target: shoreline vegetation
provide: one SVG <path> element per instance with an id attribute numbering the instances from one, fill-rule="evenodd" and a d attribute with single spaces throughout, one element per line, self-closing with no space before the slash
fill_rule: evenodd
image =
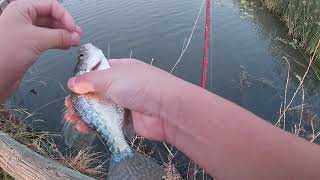
<path id="1" fill-rule="evenodd" d="M 280 19 L 287 28 L 283 33 L 288 33 L 289 39 L 283 39 L 277 36 L 275 40 L 282 42 L 293 48 L 303 55 L 306 62 L 299 62 L 289 55 L 285 53 L 278 53 L 282 56 L 281 63 L 286 70 L 283 83 L 281 82 L 280 88 L 275 86 L 273 83 L 263 78 L 255 77 L 248 72 L 244 66 L 239 75 L 239 84 L 237 84 L 244 99 L 248 96 L 249 88 L 251 84 L 259 84 L 280 91 L 276 96 L 280 99 L 279 109 L 275 118 L 269 119 L 275 126 L 313 143 L 320 144 L 320 119 L 318 114 L 319 108 L 318 103 L 314 103 L 314 97 L 318 98 L 319 92 L 315 90 L 319 87 L 320 74 L 320 1 L 316 0 L 305 1 L 295 0 L 286 0 L 282 1 L 272 0 L 240 0 L 241 19 L 252 19 L 259 24 L 264 22 L 255 13 L 263 13 L 265 9 L 269 12 L 265 15 L 275 15 L 274 17 Z M 294 66 L 297 65 L 304 68 L 300 70 Z M 245 100 L 242 106 L 246 106 Z M 318 76 L 316 79 L 314 75 Z"/>
<path id="2" fill-rule="evenodd" d="M 315 55 L 313 66 L 314 72 L 320 81 L 320 49 L 317 50 L 317 46 L 320 40 L 320 0 L 281 0 L 283 1 L 275 0 L 260 0 L 263 5 L 272 12 L 276 13 L 285 24 L 288 28 L 288 34 L 292 36 L 297 43 L 307 54 L 311 55 Z"/>
<path id="3" fill-rule="evenodd" d="M 101 154 L 95 153 L 90 148 L 86 149 L 76 150 L 65 155 L 62 154 L 59 150 L 52 137 L 59 135 L 46 132 L 38 132 L 33 129 L 33 123 L 28 123 L 27 119 L 32 118 L 33 115 L 22 109 L 10 109 L 3 105 L 0 105 L 0 144 L 2 148 L 1 150 L 2 154 L 7 152 L 11 154 L 11 157 L 4 157 L 0 158 L 0 162 L 2 162 L 11 158 L 20 158 L 18 163 L 14 159 L 12 163 L 8 162 L 7 165 L 0 163 L 0 179 L 6 179 L 10 180 L 15 179 L 9 175 L 20 177 L 18 178 L 28 177 L 28 172 L 24 173 L 15 173 L 16 168 L 21 168 L 19 162 L 27 159 L 32 159 L 24 165 L 33 167 L 29 173 L 32 171 L 37 170 L 37 165 L 46 165 L 47 161 L 49 166 L 53 168 L 50 171 L 54 172 L 55 167 L 60 172 L 56 174 L 64 175 L 66 173 L 65 178 L 74 176 L 88 179 L 89 176 L 99 179 L 103 174 L 104 168 L 102 167 L 103 162 L 99 161 Z M 51 172 L 47 172 L 44 177 L 49 176 Z M 37 159 L 41 159 L 42 162 L 36 162 Z M 35 162 L 29 162 L 34 158 L 35 158 Z M 21 152 L 21 147 L 26 150 Z M 38 177 L 42 177 L 42 173 L 38 175 Z M 6 169 L 13 172 L 4 171 Z M 28 148 L 31 150 L 27 150 L 24 148 Z M 10 165 L 9 169 L 6 167 Z"/>

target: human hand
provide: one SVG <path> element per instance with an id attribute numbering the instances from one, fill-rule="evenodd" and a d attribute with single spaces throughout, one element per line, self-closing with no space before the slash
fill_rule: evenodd
<path id="1" fill-rule="evenodd" d="M 90 92 L 104 93 L 109 98 L 116 103 L 126 108 L 131 110 L 133 125 L 136 132 L 140 135 L 146 138 L 162 141 L 167 141 L 167 137 L 170 135 L 168 131 L 169 121 L 177 111 L 176 96 L 179 88 L 184 82 L 166 72 L 137 60 L 129 59 L 123 59 L 119 60 L 110 60 L 111 68 L 107 70 L 98 71 L 94 71 L 78 77 L 70 79 L 67 86 L 73 91 L 80 94 L 84 94 Z M 79 118 L 74 112 L 72 106 L 70 97 L 67 97 L 65 103 L 66 106 L 65 119 L 70 122 L 77 125 L 77 129 L 83 132 L 87 132 L 89 129 Z"/>
<path id="2" fill-rule="evenodd" d="M 53 48 L 67 49 L 73 46 L 79 45 L 81 32 L 80 27 L 76 25 L 70 14 L 55 0 L 17 0 L 19 1 L 14 1 L 8 5 L 0 17 L 0 51 L 1 55 L 0 60 L 0 75 L 1 79 L 0 86 L 0 101 L 14 93 L 19 84 L 19 82 L 25 72 L 45 50 Z"/>

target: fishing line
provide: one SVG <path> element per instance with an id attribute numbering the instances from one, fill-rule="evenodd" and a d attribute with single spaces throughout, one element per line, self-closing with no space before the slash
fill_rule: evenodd
<path id="1" fill-rule="evenodd" d="M 179 58 L 176 62 L 172 69 L 171 68 L 170 74 L 172 74 L 175 69 L 182 59 L 183 56 L 188 48 L 192 38 L 197 25 L 202 11 L 204 4 L 205 0 L 202 0 L 201 6 L 199 11 L 198 14 L 197 18 L 195 22 L 192 30 L 187 43 L 184 49 L 183 49 L 181 54 Z"/>
<path id="2" fill-rule="evenodd" d="M 107 54 L 108 57 L 108 61 L 110 58 L 110 42 L 108 45 L 108 56 Z"/>
<path id="3" fill-rule="evenodd" d="M 65 97 L 64 97 L 57 99 L 46 104 L 38 108 L 31 113 L 33 114 L 48 106 L 49 105 L 50 105 L 57 102 L 65 99 Z"/>

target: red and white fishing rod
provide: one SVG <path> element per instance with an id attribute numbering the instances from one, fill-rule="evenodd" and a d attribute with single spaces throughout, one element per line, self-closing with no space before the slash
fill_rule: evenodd
<path id="1" fill-rule="evenodd" d="M 205 33 L 204 50 L 203 66 L 202 73 L 201 86 L 202 88 L 206 88 L 207 80 L 208 65 L 209 63 L 208 59 L 209 49 L 209 44 L 210 30 L 211 26 L 210 19 L 210 0 L 206 0 L 206 16 L 205 29 Z"/>

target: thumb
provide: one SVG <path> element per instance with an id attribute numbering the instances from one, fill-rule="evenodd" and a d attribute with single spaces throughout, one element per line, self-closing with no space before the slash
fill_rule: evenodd
<path id="1" fill-rule="evenodd" d="M 32 34 L 35 34 L 37 40 L 38 38 L 38 43 L 40 50 L 44 50 L 56 48 L 61 49 L 67 49 L 73 46 L 78 46 L 80 43 L 80 35 L 76 32 L 70 32 L 66 30 L 62 29 L 50 29 L 39 27 L 37 27 L 37 32 Z"/>
<path id="2" fill-rule="evenodd" d="M 91 92 L 107 92 L 107 91 L 111 85 L 115 78 L 114 77 L 112 73 L 110 73 L 111 69 L 107 69 L 109 70 L 101 70 L 89 72 L 83 75 L 69 79 L 68 84 L 68 88 L 72 91 L 79 94 L 83 94 Z"/>

